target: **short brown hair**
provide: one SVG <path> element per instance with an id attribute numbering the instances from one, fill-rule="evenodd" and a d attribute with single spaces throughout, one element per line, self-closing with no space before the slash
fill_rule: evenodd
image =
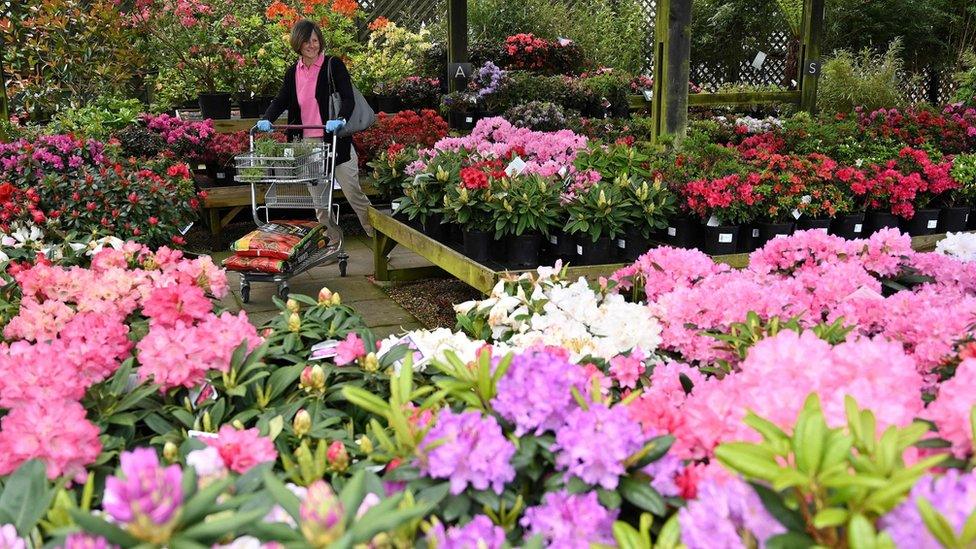
<path id="1" fill-rule="evenodd" d="M 292 28 L 290 38 L 290 46 L 297 54 L 301 55 L 302 46 L 310 40 L 313 32 L 318 39 L 320 46 L 320 54 L 325 47 L 325 42 L 323 34 L 318 24 L 307 19 L 303 19 L 295 24 Z"/>

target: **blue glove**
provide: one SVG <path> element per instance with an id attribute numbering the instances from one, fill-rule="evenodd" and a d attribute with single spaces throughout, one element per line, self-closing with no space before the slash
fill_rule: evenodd
<path id="1" fill-rule="evenodd" d="M 341 129 L 346 125 L 346 121 L 342 119 L 335 120 L 329 120 L 326 124 L 326 131 L 330 133 L 334 133 Z"/>
<path id="2" fill-rule="evenodd" d="M 259 131 L 266 132 L 272 132 L 272 125 L 270 121 L 266 120 L 259 120 L 256 126 Z"/>

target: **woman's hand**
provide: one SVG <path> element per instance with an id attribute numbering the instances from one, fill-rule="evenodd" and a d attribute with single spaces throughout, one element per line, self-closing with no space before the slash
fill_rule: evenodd
<path id="1" fill-rule="evenodd" d="M 330 133 L 334 133 L 341 129 L 346 125 L 346 121 L 342 119 L 335 120 L 329 120 L 326 124 L 326 131 Z"/>
<path id="2" fill-rule="evenodd" d="M 261 119 L 257 122 L 256 126 L 259 131 L 266 132 L 272 132 L 272 125 L 270 121 Z"/>

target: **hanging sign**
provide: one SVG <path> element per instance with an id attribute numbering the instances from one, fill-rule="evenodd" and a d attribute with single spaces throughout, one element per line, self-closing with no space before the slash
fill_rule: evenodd
<path id="1" fill-rule="evenodd" d="M 818 76 L 821 70 L 821 63 L 819 59 L 813 59 L 807 61 L 804 69 L 804 74 L 811 76 Z"/>
<path id="2" fill-rule="evenodd" d="M 449 63 L 448 70 L 448 78 L 470 78 L 472 71 L 472 67 L 471 63 Z"/>

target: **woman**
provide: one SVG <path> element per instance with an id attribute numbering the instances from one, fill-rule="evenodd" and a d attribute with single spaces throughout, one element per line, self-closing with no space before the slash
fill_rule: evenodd
<path id="1" fill-rule="evenodd" d="M 326 131 L 331 133 L 341 129 L 354 110 L 355 102 L 350 74 L 340 58 L 323 55 L 324 37 L 317 23 L 303 19 L 293 26 L 290 38 L 290 46 L 300 57 L 298 61 L 286 70 L 282 87 L 257 126 L 260 131 L 272 131 L 272 124 L 284 111 L 288 110 L 288 125 L 321 125 L 330 112 L 330 102 L 332 94 L 337 91 L 341 99 L 341 107 L 338 119 L 325 121 Z M 366 211 L 370 202 L 361 189 L 358 172 L 358 158 L 352 144 L 352 138 L 348 136 L 337 138 L 335 178 L 368 236 L 372 237 L 374 232 L 368 220 Z M 311 187 L 318 205 L 327 203 L 324 193 L 332 191 L 331 185 L 319 185 Z M 324 138 L 324 132 L 320 129 L 305 129 L 300 137 L 297 130 L 288 130 L 289 137 Z M 319 208 L 315 214 L 320 223 L 325 225 L 331 212 Z M 329 235 L 334 239 L 340 235 Z"/>

